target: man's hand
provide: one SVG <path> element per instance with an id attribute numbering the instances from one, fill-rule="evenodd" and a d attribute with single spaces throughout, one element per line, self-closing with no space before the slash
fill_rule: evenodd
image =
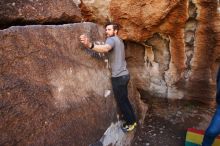
<path id="1" fill-rule="evenodd" d="M 87 48 L 91 48 L 92 46 L 92 44 L 89 39 L 88 36 L 87 36 L 83 34 L 83 35 L 80 36 L 80 42 Z"/>

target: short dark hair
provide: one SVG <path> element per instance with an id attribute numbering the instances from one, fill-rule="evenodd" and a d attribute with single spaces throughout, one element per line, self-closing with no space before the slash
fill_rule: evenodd
<path id="1" fill-rule="evenodd" d="M 119 31 L 119 25 L 116 23 L 112 22 L 108 22 L 105 26 L 106 27 L 110 25 L 113 25 L 113 30 L 115 30 Z"/>

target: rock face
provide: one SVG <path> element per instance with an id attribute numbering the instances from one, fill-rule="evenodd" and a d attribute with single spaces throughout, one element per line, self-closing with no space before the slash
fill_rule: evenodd
<path id="1" fill-rule="evenodd" d="M 112 122 L 116 121 L 116 106 L 112 94 L 104 96 L 106 89 L 111 91 L 111 87 L 109 79 L 110 74 L 103 60 L 92 57 L 90 53 L 80 46 L 79 39 L 80 34 L 85 33 L 90 36 L 92 40 L 103 40 L 103 30 L 96 25 L 91 23 L 76 24 L 59 26 L 38 26 L 12 27 L 6 30 L 0 31 L 0 41 L 1 39 L 0 54 L 0 108 L 1 113 L 0 122 L 0 127 L 1 131 L 0 136 L 0 145 L 85 145 L 85 146 L 93 143 L 100 138 L 107 128 Z"/>
<path id="2" fill-rule="evenodd" d="M 220 30 L 218 26 L 219 24 L 219 11 L 214 11 L 212 10 L 217 10 L 219 3 L 217 6 L 217 2 L 213 1 L 205 1 L 199 0 L 201 1 L 196 1 L 195 4 L 197 6 L 197 10 L 200 14 L 196 17 L 197 19 L 197 27 L 195 33 L 195 41 L 194 43 L 196 47 L 193 50 L 193 55 L 191 63 L 191 74 L 190 78 L 191 82 L 188 82 L 187 87 L 187 88 L 192 89 L 194 87 L 193 92 L 192 90 L 188 93 L 192 96 L 196 96 L 195 95 L 203 97 L 211 97 L 212 89 L 210 91 L 210 85 L 209 87 L 210 80 L 214 80 L 215 82 L 216 66 L 219 66 L 220 62 L 219 63 L 220 55 L 220 49 L 218 43 L 217 43 L 219 39 L 218 35 Z M 207 4 L 209 5 L 207 8 Z"/>
<path id="3" fill-rule="evenodd" d="M 12 25 L 19 25 L 36 24 L 53 23 L 51 24 L 60 23 L 80 22 L 82 18 L 81 14 L 77 1 L 71 0 L 61 0 L 63 1 L 57 0 L 50 1 L 46 0 L 4 0 L 0 1 L 0 26 L 3 28 Z"/>
<path id="4" fill-rule="evenodd" d="M 121 3 L 120 1 L 116 0 L 112 0 L 111 2 L 110 11 L 114 20 L 118 22 L 121 26 L 122 24 L 122 29 L 121 34 L 124 39 L 139 41 L 143 41 L 152 34 L 150 32 L 152 28 L 152 26 L 158 25 L 170 12 L 174 7 L 178 4 L 179 0 L 170 0 L 168 3 L 167 1 L 155 0 L 151 1 L 147 0 L 141 1 L 131 0 Z M 132 28 L 137 28 L 135 29 Z"/>
<path id="5" fill-rule="evenodd" d="M 219 5 L 218 1 L 192 0 L 182 0 L 160 1 L 155 0 L 149 1 L 145 0 L 140 2 L 132 0 L 122 1 L 113 0 L 110 2 L 106 0 L 105 6 L 108 10 L 97 9 L 99 13 L 103 12 L 108 19 L 119 23 L 121 25 L 120 36 L 127 41 L 128 51 L 127 55 L 131 53 L 130 60 L 134 59 L 139 60 L 138 63 L 134 60 L 129 63 L 134 72 L 133 77 L 138 80 L 134 82 L 142 89 L 149 91 L 149 94 L 153 96 L 165 97 L 178 99 L 187 98 L 194 98 L 205 101 L 207 97 L 214 97 L 215 93 L 215 77 L 216 71 L 219 65 L 220 51 L 218 42 L 219 38 Z M 84 3 L 96 16 L 96 11 L 92 11 L 98 6 L 90 1 L 90 3 Z M 140 53 L 133 53 L 136 51 Z"/>
<path id="6" fill-rule="evenodd" d="M 126 57 L 128 64 L 128 68 L 131 73 L 131 81 L 129 85 L 129 94 L 141 122 L 147 109 L 140 99 L 136 89 L 148 91 L 150 97 L 159 97 L 177 99 L 195 99 L 208 103 L 214 99 L 215 93 L 215 75 L 220 63 L 220 11 L 220 3 L 216 0 L 145 0 L 141 1 L 129 0 L 125 1 L 111 0 L 64 0 L 60 1 L 24 0 L 20 1 L 14 0 L 7 1 L 3 0 L 0 4 L 0 29 L 15 25 L 29 25 L 25 26 L 13 27 L 0 31 L 0 120 L 0 145 L 88 145 L 99 141 L 104 145 L 123 145 L 119 138 L 112 140 L 112 136 L 117 129 L 119 124 L 116 120 L 116 106 L 112 93 L 105 98 L 104 93 L 111 89 L 109 78 L 110 74 L 103 59 L 98 59 L 100 54 L 95 54 L 89 50 L 85 50 L 80 46 L 78 38 L 80 34 L 84 33 L 90 36 L 93 41 L 99 40 L 104 41 L 104 30 L 93 23 L 83 23 L 64 25 L 30 25 L 31 24 L 59 24 L 86 21 L 90 21 L 102 24 L 108 21 L 113 21 L 120 24 L 119 36 L 126 42 Z M 121 140 L 127 141 L 120 135 Z M 128 139 L 133 139 L 131 134 Z"/>

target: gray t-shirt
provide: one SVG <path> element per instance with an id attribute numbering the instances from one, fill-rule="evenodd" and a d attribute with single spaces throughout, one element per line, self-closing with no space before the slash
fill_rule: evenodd
<path id="1" fill-rule="evenodd" d="M 126 66 L 127 65 L 125 59 L 125 55 L 124 44 L 122 40 L 117 36 L 111 36 L 113 37 L 108 37 L 105 43 L 110 45 L 112 48 L 109 53 L 109 59 L 112 72 L 112 77 L 117 77 L 129 74 L 129 73 Z"/>

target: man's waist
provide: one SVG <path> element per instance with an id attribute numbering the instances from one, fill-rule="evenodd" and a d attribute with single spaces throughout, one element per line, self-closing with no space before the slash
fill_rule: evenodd
<path id="1" fill-rule="evenodd" d="M 116 80 L 122 78 L 128 78 L 126 77 L 130 78 L 130 74 L 125 74 L 127 75 L 123 75 L 115 77 L 111 77 L 111 79 Z"/>
<path id="2" fill-rule="evenodd" d="M 123 71 L 115 72 L 112 71 L 112 75 L 111 75 L 114 79 L 114 77 L 118 77 L 126 75 L 130 75 L 129 74 L 128 70 L 121 70 Z"/>

